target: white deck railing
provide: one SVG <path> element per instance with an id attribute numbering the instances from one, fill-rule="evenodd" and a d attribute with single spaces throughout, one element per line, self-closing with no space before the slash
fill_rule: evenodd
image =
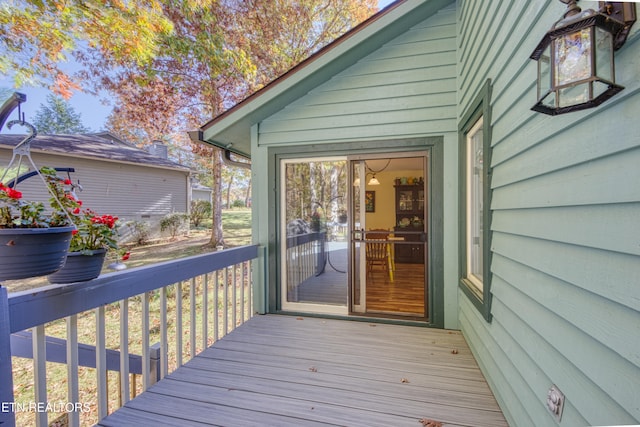
<path id="1" fill-rule="evenodd" d="M 89 282 L 67 285 L 55 285 L 31 291 L 8 295 L 6 288 L 0 286 L 0 423 L 2 427 L 20 424 L 48 426 L 50 416 L 66 414 L 69 426 L 96 422 L 129 400 L 136 390 L 142 391 L 184 363 L 185 356 L 190 359 L 253 315 L 252 275 L 259 248 L 255 245 L 236 248 L 103 275 Z M 12 356 L 33 357 L 34 392 L 30 401 L 16 401 Z M 66 363 L 67 391 L 64 402 L 49 402 L 47 390 L 60 385 L 47 382 L 47 362 Z M 81 366 L 95 367 L 95 402 L 88 402 L 87 396 L 80 396 L 80 378 L 78 373 Z M 78 344 L 78 324 L 80 316 L 86 322 L 85 312 L 93 312 L 95 317 L 95 343 Z M 114 330 L 106 314 L 107 310 L 118 310 L 119 337 L 116 349 L 107 349 L 107 328 Z M 51 322 L 65 323 L 66 337 L 47 337 L 45 326 Z M 138 337 L 130 335 L 132 304 L 136 307 L 135 318 L 140 320 Z M 140 341 L 140 355 L 131 355 L 130 343 Z M 109 405 L 109 391 L 118 395 L 117 403 Z M 141 373 L 142 383 L 138 386 L 132 373 Z M 118 371 L 117 380 L 109 379 L 108 371 Z M 81 414 L 86 411 L 94 412 L 81 421 Z M 182 342 L 185 331 L 188 335 L 188 346 Z M 188 307 L 183 307 L 183 299 L 188 300 Z M 27 347 L 22 344 L 24 340 L 31 341 Z M 188 332 L 183 329 L 186 322 Z"/>

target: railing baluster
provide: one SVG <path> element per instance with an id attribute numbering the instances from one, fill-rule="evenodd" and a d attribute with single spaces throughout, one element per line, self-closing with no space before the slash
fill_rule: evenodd
<path id="1" fill-rule="evenodd" d="M 162 379 L 168 374 L 168 341 L 167 318 L 167 286 L 161 288 L 160 293 L 160 341 L 161 345 L 160 356 L 160 373 Z"/>
<path id="2" fill-rule="evenodd" d="M 237 275 L 237 264 L 232 267 L 232 277 L 231 281 L 232 285 L 232 330 L 237 326 L 237 294 L 238 290 Z"/>
<path id="3" fill-rule="evenodd" d="M 241 323 L 245 323 L 245 284 L 246 268 L 246 264 L 244 261 L 241 265 L 241 279 L 240 288 L 241 310 Z"/>
<path id="4" fill-rule="evenodd" d="M 33 358 L 34 372 L 34 387 L 35 401 L 39 404 L 46 404 L 47 400 L 46 377 L 46 359 L 45 336 L 45 325 L 40 325 L 33 328 L 32 335 Z M 47 415 L 46 411 L 36 411 L 36 426 L 41 427 L 46 427 L 48 423 Z"/>
<path id="5" fill-rule="evenodd" d="M 119 394 L 120 395 L 119 400 L 121 406 L 130 400 L 129 363 L 129 348 L 128 344 L 129 338 L 128 334 L 129 324 L 129 299 L 125 298 L 119 302 L 120 308 L 120 362 L 119 383 L 120 387 Z"/>
<path id="6" fill-rule="evenodd" d="M 208 309 L 208 283 L 209 275 L 205 274 L 202 278 L 202 347 L 204 351 L 208 346 Z"/>
<path id="7" fill-rule="evenodd" d="M 195 289 L 196 287 L 195 278 L 192 278 L 190 282 L 190 359 L 195 358 L 196 350 L 196 302 Z"/>
<path id="8" fill-rule="evenodd" d="M 214 271 L 214 289 L 215 291 L 213 296 L 214 300 L 214 342 L 218 341 L 219 337 L 219 314 L 220 310 L 218 304 L 219 306 L 219 292 L 220 288 L 219 281 L 219 271 Z"/>
<path id="9" fill-rule="evenodd" d="M 253 300 L 254 296 L 252 287 L 253 279 L 253 272 L 254 268 L 258 269 L 258 263 L 251 261 L 247 261 L 248 269 L 247 283 L 248 299 L 248 308 L 247 315 L 249 319 L 253 316 L 254 304 Z"/>
<path id="10" fill-rule="evenodd" d="M 66 350 L 67 364 L 67 402 L 75 404 L 80 402 L 79 395 L 78 366 L 78 340 L 77 315 L 73 315 L 66 318 L 67 328 L 67 346 Z M 67 413 L 69 427 L 79 427 L 80 423 L 80 413 L 77 409 Z"/>
<path id="11" fill-rule="evenodd" d="M 228 276 L 229 278 L 228 271 L 228 267 L 225 267 L 224 272 L 223 278 L 224 284 L 223 282 L 224 287 L 223 302 L 224 306 L 223 331 L 223 336 L 225 336 L 228 332 Z"/>
<path id="12" fill-rule="evenodd" d="M 146 391 L 150 385 L 150 362 L 149 339 L 149 312 L 150 292 L 145 292 L 142 296 L 142 308 L 141 313 L 142 319 L 142 348 L 141 352 L 142 362 L 142 372 L 143 386 L 142 384 L 143 391 Z"/>
<path id="13" fill-rule="evenodd" d="M 182 349 L 183 351 L 182 336 L 182 282 L 178 282 L 176 285 L 175 299 L 176 315 L 176 363 L 178 367 L 183 364 Z"/>
<path id="14" fill-rule="evenodd" d="M 107 379 L 106 345 L 105 305 L 101 305 L 95 309 L 96 325 L 96 366 L 98 409 L 98 419 L 101 419 L 107 416 L 108 412 Z"/>

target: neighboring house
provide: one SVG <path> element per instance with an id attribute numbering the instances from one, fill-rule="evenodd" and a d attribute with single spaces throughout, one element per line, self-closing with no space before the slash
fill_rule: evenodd
<path id="1" fill-rule="evenodd" d="M 315 313 L 357 319 L 368 318 L 462 330 L 508 421 L 516 427 L 560 424 L 547 408 L 547 395 L 554 384 L 565 396 L 561 425 L 640 424 L 640 120 L 640 23 L 632 27 L 626 44 L 615 53 L 617 82 L 626 89 L 599 107 L 553 117 L 530 111 L 536 100 L 536 63 L 529 58 L 539 41 L 565 11 L 563 3 L 545 0 L 506 2 L 495 0 L 401 0 L 350 32 L 241 103 L 203 126 L 192 138 L 222 147 L 232 154 L 251 157 L 253 182 L 253 240 L 267 249 L 256 305 L 261 312 Z M 338 298 L 305 296 L 302 282 L 291 279 L 310 258 L 290 255 L 290 248 L 300 243 L 291 224 L 313 221 L 316 203 L 335 211 L 335 200 L 349 211 L 348 243 L 329 237 L 329 263 L 342 273 Z M 390 301 L 409 286 L 409 265 L 422 280 L 422 294 L 394 305 L 376 306 L 367 297 L 378 285 L 368 278 L 362 248 L 369 236 L 359 230 L 383 228 L 402 238 L 406 245 L 396 244 L 395 281 L 384 279 L 384 289 L 376 295 Z M 332 197 L 307 195 L 318 191 L 319 166 L 343 174 L 328 182 Z M 407 177 L 424 178 L 411 188 L 390 182 Z M 598 7 L 596 2 L 580 2 L 583 8 Z M 374 174 L 380 185 L 365 185 Z M 328 264 L 322 274 L 334 274 Z M 466 174 L 475 168 L 483 175 Z M 415 222 L 416 232 L 405 232 Z M 402 247 L 405 259 L 396 257 Z"/>
<path id="2" fill-rule="evenodd" d="M 74 172 L 69 175 L 72 181 L 81 185 L 83 191 L 76 193 L 86 206 L 100 214 L 109 214 L 119 217 L 123 223 L 134 220 L 148 222 L 152 235 L 157 233 L 159 219 L 172 212 L 188 212 L 190 204 L 190 169 L 167 159 L 137 148 L 106 133 L 98 134 L 66 135 L 38 135 L 31 143 L 31 156 L 37 167 L 48 166 L 58 168 L 74 168 Z M 14 146 L 24 139 L 25 135 L 0 134 L 0 163 L 4 168 L 8 165 Z M 45 187 L 37 177 L 32 177 L 19 184 L 18 188 L 23 192 L 25 198 L 47 200 Z"/>
<path id="3" fill-rule="evenodd" d="M 191 188 L 191 200 L 194 201 L 199 200 L 203 200 L 212 203 L 212 190 L 211 188 L 198 183 L 192 183 Z"/>

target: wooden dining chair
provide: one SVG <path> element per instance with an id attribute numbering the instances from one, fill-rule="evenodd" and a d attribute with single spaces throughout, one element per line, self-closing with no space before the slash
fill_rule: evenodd
<path id="1" fill-rule="evenodd" d="M 372 274 L 374 266 L 381 265 L 383 269 L 389 276 L 391 281 L 393 281 L 393 272 L 390 270 L 389 245 L 387 238 L 389 234 L 388 230 L 371 230 L 366 232 L 366 239 L 367 241 L 365 246 L 366 250 L 367 275 Z"/>

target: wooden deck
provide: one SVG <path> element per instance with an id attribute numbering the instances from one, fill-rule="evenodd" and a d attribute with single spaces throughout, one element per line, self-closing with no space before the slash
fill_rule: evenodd
<path id="1" fill-rule="evenodd" d="M 277 315 L 266 315 L 253 318 L 101 422 L 101 426 L 194 426 L 198 425 L 243 426 L 421 426 L 420 419 L 440 421 L 448 426 L 507 426 L 506 422 L 471 353 L 460 333 L 416 327 Z"/>

